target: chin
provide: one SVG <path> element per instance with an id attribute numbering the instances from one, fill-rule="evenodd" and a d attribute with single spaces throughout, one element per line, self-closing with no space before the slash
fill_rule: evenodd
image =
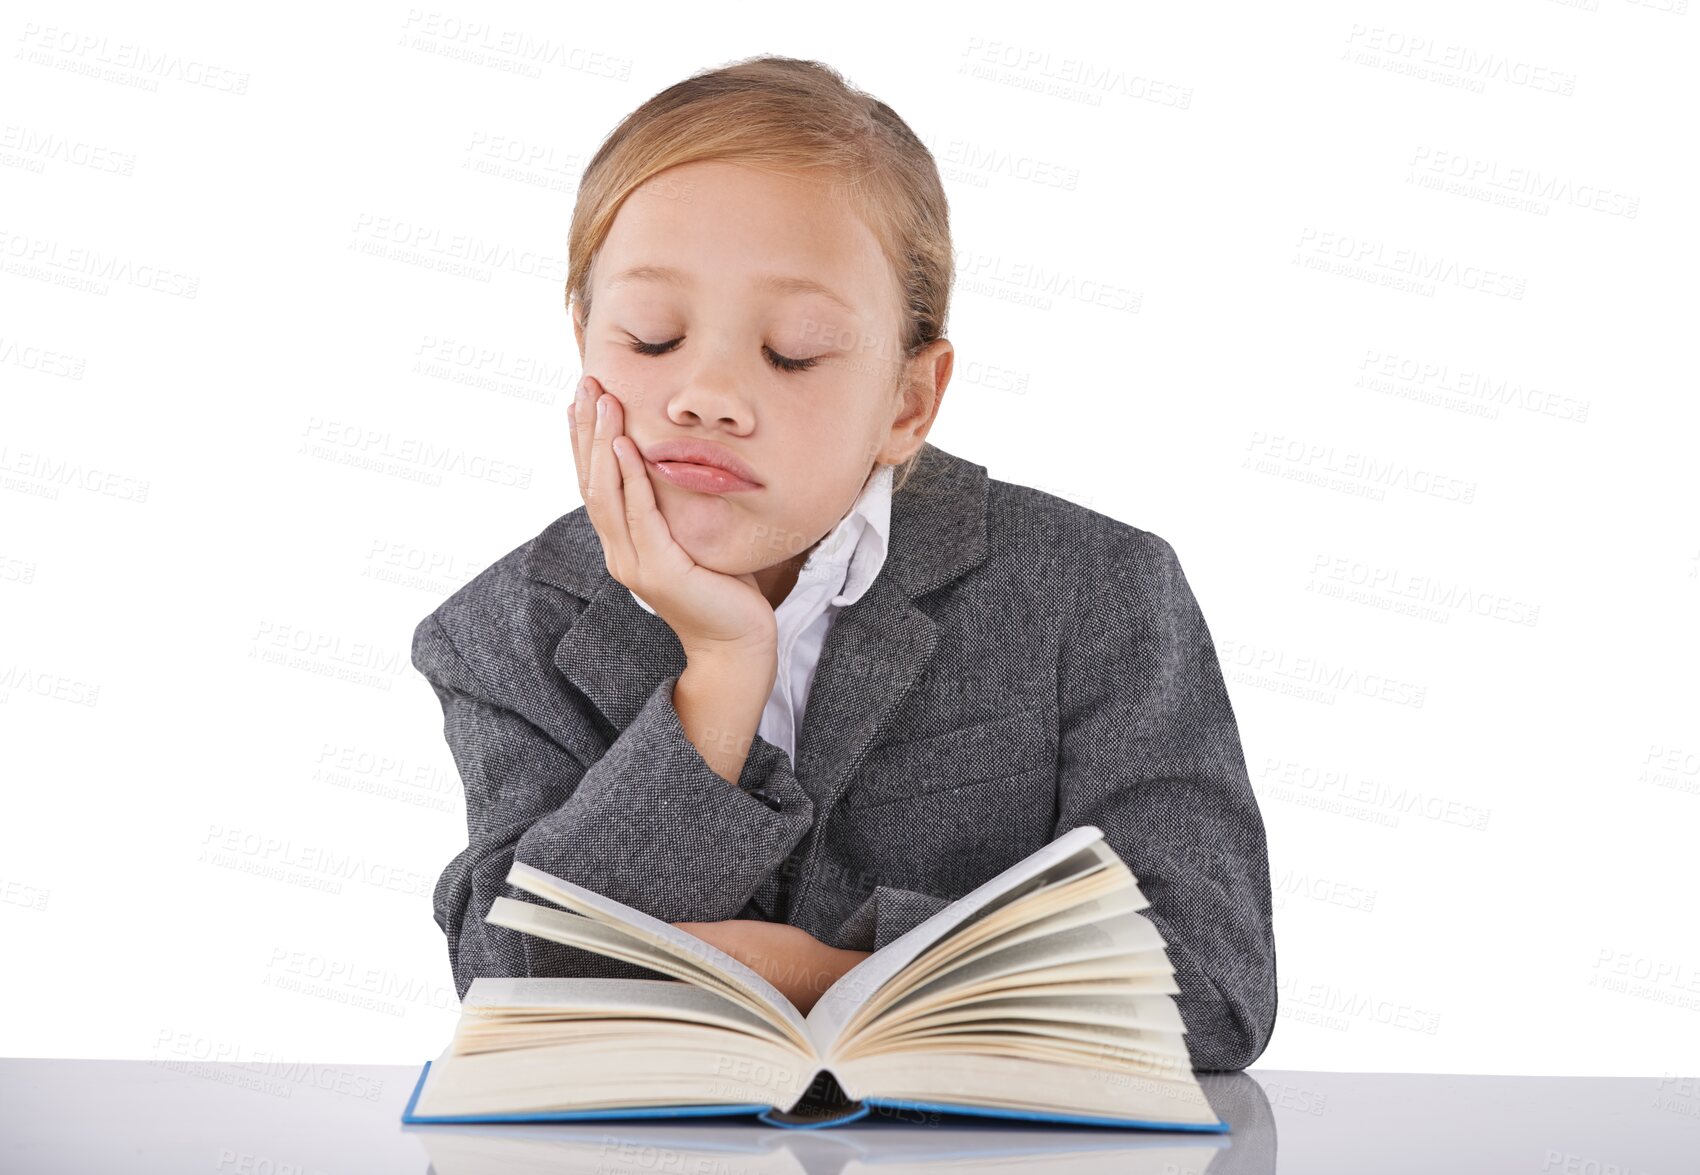
<path id="1" fill-rule="evenodd" d="M 762 526 L 722 499 L 703 495 L 690 495 L 696 500 L 690 503 L 670 504 L 661 510 L 674 541 L 699 565 L 714 571 L 735 576 L 761 569 L 777 560 L 763 559 L 757 549 Z"/>

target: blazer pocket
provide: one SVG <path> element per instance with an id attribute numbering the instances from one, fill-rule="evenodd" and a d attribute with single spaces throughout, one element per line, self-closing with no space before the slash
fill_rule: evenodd
<path id="1" fill-rule="evenodd" d="M 859 808 L 899 802 L 975 783 L 1010 777 L 1055 762 L 1050 733 L 1040 715 L 1030 710 L 986 720 L 938 734 L 891 744 L 876 745 L 865 758 L 843 800 L 846 807 Z"/>

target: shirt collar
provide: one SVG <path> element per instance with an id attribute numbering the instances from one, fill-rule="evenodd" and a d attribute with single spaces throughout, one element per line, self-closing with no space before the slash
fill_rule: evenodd
<path id="1" fill-rule="evenodd" d="M 805 577 L 823 577 L 838 589 L 830 603 L 841 606 L 853 603 L 862 596 L 875 580 L 886 558 L 890 533 L 890 514 L 894 466 L 884 465 L 876 468 L 865 484 L 856 501 L 834 529 L 811 552 L 799 574 L 799 583 Z"/>
<path id="2" fill-rule="evenodd" d="M 895 465 L 880 465 L 872 472 L 852 506 L 834 528 L 811 551 L 799 573 L 798 582 L 808 579 L 825 579 L 837 590 L 829 602 L 839 607 L 853 603 L 865 593 L 878 576 L 889 550 L 891 504 Z M 631 597 L 646 611 L 655 614 L 655 610 L 633 592 Z"/>

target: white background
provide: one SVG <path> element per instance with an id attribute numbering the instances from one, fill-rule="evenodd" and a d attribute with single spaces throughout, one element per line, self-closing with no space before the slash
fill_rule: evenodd
<path id="1" fill-rule="evenodd" d="M 1696 489 L 1696 21 L 1679 1 L 1521 2 L 1098 7 L 742 6 L 737 20 L 704 18 L 702 5 L 291 5 L 276 10 L 36 3 L 9 9 L 0 77 L 0 712 L 6 813 L 0 823 L 0 1054 L 417 1063 L 444 1046 L 456 1004 L 430 886 L 465 841 L 458 785 L 435 698 L 406 658 L 413 625 L 450 591 L 579 502 L 563 416 L 577 369 L 561 283 L 576 176 L 621 115 L 696 70 L 764 51 L 821 59 L 893 106 L 934 150 L 951 196 L 960 277 L 949 326 L 959 365 L 932 439 L 944 449 L 1164 536 L 1175 546 L 1217 641 L 1270 836 L 1281 991 L 1279 1025 L 1257 1068 L 1662 1075 L 1700 1071 L 1700 966 L 1693 848 L 1700 819 Z"/>

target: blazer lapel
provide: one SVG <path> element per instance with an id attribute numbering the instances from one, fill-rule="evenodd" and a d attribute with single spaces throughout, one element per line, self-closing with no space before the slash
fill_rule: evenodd
<path id="1" fill-rule="evenodd" d="M 817 817 L 808 847 L 817 845 L 825 819 L 880 731 L 931 660 L 937 641 L 937 625 L 915 599 L 948 584 L 985 559 L 987 469 L 927 444 L 908 484 L 893 497 L 887 560 L 863 597 L 836 614 L 824 644 L 798 736 L 796 774 L 816 801 Z M 568 588 L 589 604 L 555 646 L 554 664 L 619 731 L 628 726 L 658 682 L 687 665 L 679 640 L 662 618 L 645 611 L 607 570 L 599 539 L 582 506 L 550 526 L 534 545 L 527 569 L 534 577 Z"/>
<path id="2" fill-rule="evenodd" d="M 986 468 L 929 446 L 907 485 L 893 497 L 888 559 L 864 596 L 835 615 L 824 644 L 799 731 L 797 771 L 817 803 L 815 836 L 818 840 L 823 822 L 881 731 L 931 661 L 938 640 L 937 623 L 915 600 L 953 581 L 985 559 Z"/>

